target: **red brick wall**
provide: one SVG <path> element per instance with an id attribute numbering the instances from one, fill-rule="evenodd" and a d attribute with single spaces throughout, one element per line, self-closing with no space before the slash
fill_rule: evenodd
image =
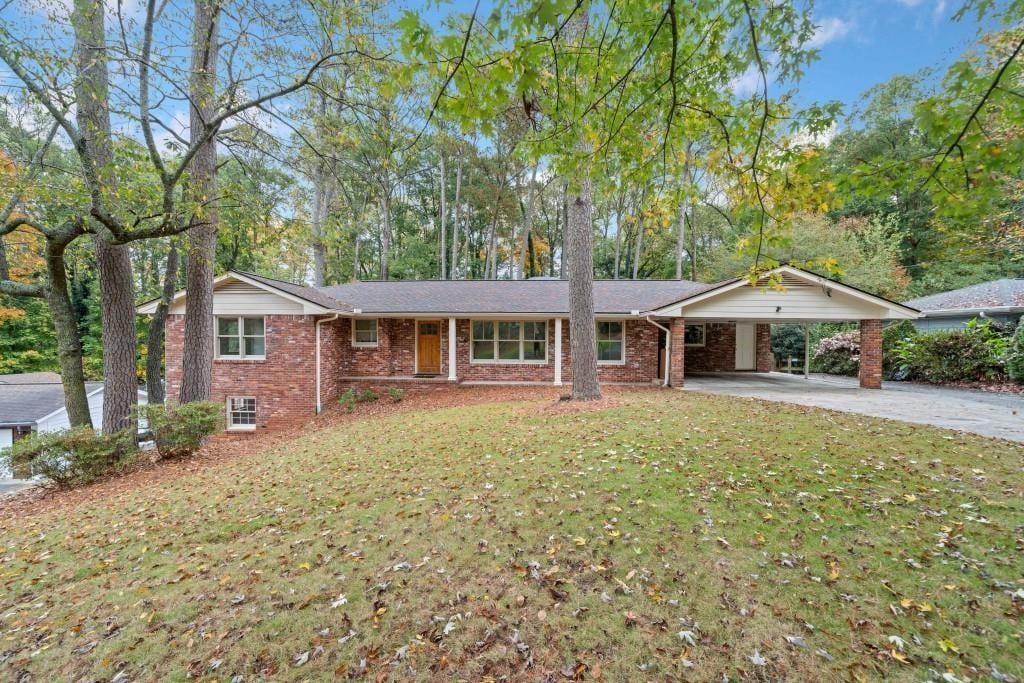
<path id="1" fill-rule="evenodd" d="M 212 400 L 224 402 L 228 396 L 254 396 L 257 400 L 257 426 L 262 428 L 313 416 L 315 409 L 315 333 L 313 316 L 265 315 L 266 360 L 214 360 Z M 166 376 L 168 397 L 174 399 L 180 391 L 184 319 L 184 315 L 168 315 L 166 327 Z"/>
<path id="2" fill-rule="evenodd" d="M 415 373 L 415 321 L 411 319 L 380 319 L 379 324 L 379 343 L 377 348 L 356 348 L 351 346 L 351 321 L 342 321 L 340 335 L 344 353 L 339 367 L 343 377 L 356 378 L 411 376 Z M 548 320 L 548 360 L 544 363 L 470 363 L 470 319 L 458 319 L 456 325 L 457 357 L 457 374 L 459 381 L 554 382 L 554 320 Z M 606 382 L 640 383 L 653 381 L 657 377 L 658 355 L 658 329 L 644 321 L 625 321 L 626 348 L 625 363 L 620 365 L 598 365 L 599 377 Z M 568 320 L 562 325 L 563 383 L 571 382 L 572 375 Z M 448 376 L 448 319 L 441 319 L 441 378 Z"/>
<path id="3" fill-rule="evenodd" d="M 683 388 L 685 372 L 687 368 L 687 354 L 688 350 L 684 343 L 685 323 L 684 318 L 673 318 L 670 323 L 671 337 L 670 347 L 671 358 L 669 364 L 670 386 Z"/>
<path id="4" fill-rule="evenodd" d="M 708 372 L 735 371 L 735 323 L 705 323 L 705 346 L 686 346 L 685 368 L 686 372 Z"/>
<path id="5" fill-rule="evenodd" d="M 882 320 L 860 320 L 860 346 L 859 379 L 861 388 L 881 389 L 882 375 Z"/>
<path id="6" fill-rule="evenodd" d="M 756 339 L 755 344 L 756 362 L 755 366 L 757 372 L 765 373 L 770 372 L 774 369 L 774 356 L 772 351 L 771 338 L 771 325 L 766 323 L 756 324 Z"/>

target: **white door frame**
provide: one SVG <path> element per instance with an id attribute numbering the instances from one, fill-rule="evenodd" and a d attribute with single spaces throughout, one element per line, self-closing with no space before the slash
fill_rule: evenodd
<path id="1" fill-rule="evenodd" d="M 756 367 L 756 327 L 755 323 L 749 322 L 737 322 L 735 325 L 735 370 L 754 370 Z"/>

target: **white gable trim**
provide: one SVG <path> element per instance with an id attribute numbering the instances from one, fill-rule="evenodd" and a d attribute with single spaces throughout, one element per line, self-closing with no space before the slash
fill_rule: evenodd
<path id="1" fill-rule="evenodd" d="M 35 424 L 42 423 L 66 410 L 66 406 L 63 406 L 35 420 Z M 95 395 L 104 391 L 105 387 L 102 385 L 91 391 L 87 392 L 86 397 L 87 399 Z M 140 391 L 140 394 L 145 393 Z"/>
<path id="2" fill-rule="evenodd" d="M 303 314 L 315 314 L 334 313 L 335 311 L 302 298 L 291 294 L 283 290 L 269 286 L 264 283 L 240 273 L 233 271 L 229 272 L 214 279 L 213 284 L 214 291 L 223 283 L 229 281 L 235 281 L 244 283 L 272 294 L 301 306 Z M 154 314 L 159 303 L 159 298 L 137 306 L 137 314 Z M 171 302 L 170 309 L 186 300 L 186 290 L 181 290 L 175 294 Z"/>
<path id="3" fill-rule="evenodd" d="M 764 277 L 769 277 L 775 274 L 785 274 L 823 288 L 824 291 L 833 290 L 844 294 L 856 300 L 884 309 L 885 314 L 881 319 L 916 319 L 922 316 L 921 312 L 912 308 L 868 293 L 807 271 L 789 266 L 781 266 L 768 272 Z M 653 316 L 676 317 L 685 316 L 686 308 L 720 296 L 746 286 L 750 286 L 750 281 L 744 277 L 739 279 L 649 312 Z M 831 319 L 823 316 L 822 321 Z"/>

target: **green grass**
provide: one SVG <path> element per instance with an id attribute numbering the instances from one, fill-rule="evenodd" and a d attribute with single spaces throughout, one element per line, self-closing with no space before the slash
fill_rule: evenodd
<path id="1" fill-rule="evenodd" d="M 62 512 L 0 522 L 0 679 L 13 680 L 26 671 L 36 680 L 108 680 L 123 669 L 130 680 L 326 679 L 350 677 L 435 680 L 539 680 L 566 675 L 607 680 L 838 679 L 887 677 L 920 681 L 950 673 L 960 680 L 986 680 L 992 665 L 1005 674 L 1024 677 L 1022 574 L 1023 568 L 1022 446 L 916 426 L 752 401 L 670 392 L 622 394 L 620 405 L 599 412 L 556 413 L 549 402 L 491 404 L 355 421 L 195 475 Z"/>

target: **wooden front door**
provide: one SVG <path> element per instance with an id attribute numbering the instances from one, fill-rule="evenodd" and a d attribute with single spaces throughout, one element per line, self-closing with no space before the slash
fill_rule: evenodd
<path id="1" fill-rule="evenodd" d="M 440 348 L 441 344 L 440 333 L 440 321 L 417 321 L 416 374 L 441 374 L 441 361 Z"/>

